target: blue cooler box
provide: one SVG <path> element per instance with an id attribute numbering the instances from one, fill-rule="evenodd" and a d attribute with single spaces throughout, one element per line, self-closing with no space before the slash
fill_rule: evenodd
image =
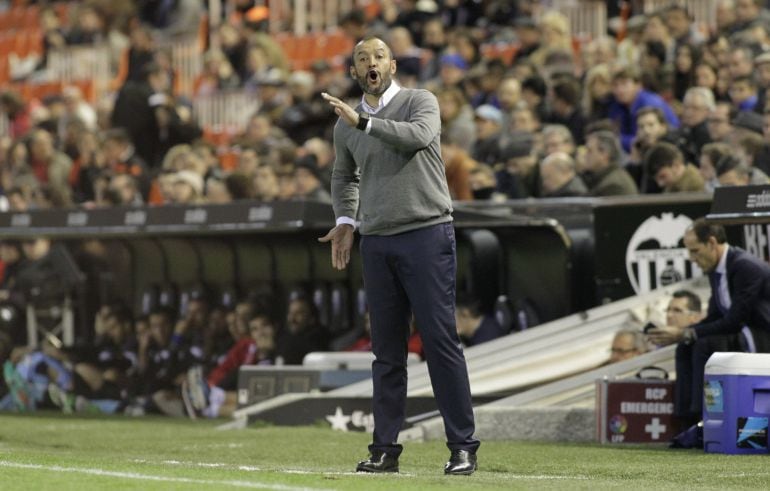
<path id="1" fill-rule="evenodd" d="M 770 354 L 719 352 L 713 354 L 707 362 L 705 369 L 703 415 L 704 421 L 703 434 L 705 451 L 712 453 L 739 454 L 768 454 L 768 420 L 770 416 Z"/>

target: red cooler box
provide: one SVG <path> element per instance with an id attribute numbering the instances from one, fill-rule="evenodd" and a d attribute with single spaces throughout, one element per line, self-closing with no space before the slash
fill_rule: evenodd
<path id="1" fill-rule="evenodd" d="M 600 443 L 667 443 L 674 436 L 672 420 L 674 409 L 674 382 L 666 379 L 651 379 L 638 378 L 634 379 L 613 380 L 605 379 L 596 381 L 596 390 L 597 438 Z"/>

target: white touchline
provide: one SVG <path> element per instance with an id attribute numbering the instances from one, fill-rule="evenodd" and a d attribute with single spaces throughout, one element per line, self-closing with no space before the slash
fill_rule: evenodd
<path id="1" fill-rule="evenodd" d="M 41 470 L 45 471 L 78 473 L 82 474 L 140 480 L 197 484 L 216 485 L 227 485 L 235 487 L 239 487 L 259 489 L 267 489 L 283 491 L 315 491 L 326 490 L 329 488 L 314 488 L 302 487 L 237 480 L 214 480 L 163 476 L 116 471 L 110 471 L 101 469 L 68 467 L 53 465 L 28 464 L 5 461 L 0 460 L 0 467 Z"/>
<path id="2" fill-rule="evenodd" d="M 343 472 L 298 469 L 265 468 L 225 463 L 185 461 L 173 460 L 152 461 L 145 459 L 132 459 L 131 462 L 143 464 L 156 465 L 160 464 L 178 466 L 213 468 L 224 468 L 242 471 L 257 472 L 265 472 L 289 474 L 316 475 L 341 476 L 349 475 L 367 478 L 376 475 L 351 471 Z M 563 475 L 528 475 L 513 474 L 504 476 L 508 479 L 525 480 L 588 480 L 592 478 L 580 475 L 571 476 Z M 403 478 L 412 477 L 415 475 L 409 473 L 399 472 L 401 473 L 388 476 L 394 478 Z"/>

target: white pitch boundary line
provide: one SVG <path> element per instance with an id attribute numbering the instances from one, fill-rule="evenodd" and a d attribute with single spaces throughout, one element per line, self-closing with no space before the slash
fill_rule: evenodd
<path id="1" fill-rule="evenodd" d="M 155 465 L 159 464 L 175 466 L 180 466 L 210 468 L 222 468 L 241 471 L 254 472 L 269 472 L 287 474 L 310 475 L 349 476 L 358 476 L 362 477 L 373 476 L 377 474 L 348 471 L 343 472 L 335 471 L 318 471 L 298 469 L 274 469 L 225 463 L 185 461 L 173 460 L 152 461 L 145 459 L 131 459 L 134 463 Z M 510 479 L 525 480 L 588 480 L 591 478 L 584 476 L 542 475 L 528 475 L 513 474 L 505 476 Z M 412 474 L 401 472 L 400 473 L 391 475 L 391 477 L 410 477 Z"/>
<path id="2" fill-rule="evenodd" d="M 5 461 L 0 461 L 0 467 L 49 471 L 54 472 L 64 472 L 129 479 L 163 482 L 185 483 L 207 485 L 226 485 L 237 487 L 260 489 L 268 489 L 282 491 L 319 491 L 326 488 L 318 488 L 298 487 L 279 484 L 274 484 L 237 480 L 214 480 L 164 476 L 154 475 L 89 468 L 66 467 L 54 465 L 28 464 Z"/>

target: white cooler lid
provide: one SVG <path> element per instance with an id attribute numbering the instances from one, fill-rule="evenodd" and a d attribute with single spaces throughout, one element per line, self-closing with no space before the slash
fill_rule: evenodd
<path id="1" fill-rule="evenodd" d="M 715 352 L 708 360 L 705 367 L 705 374 L 738 375 L 763 375 L 770 376 L 770 354 L 760 353 L 724 352 Z"/>

